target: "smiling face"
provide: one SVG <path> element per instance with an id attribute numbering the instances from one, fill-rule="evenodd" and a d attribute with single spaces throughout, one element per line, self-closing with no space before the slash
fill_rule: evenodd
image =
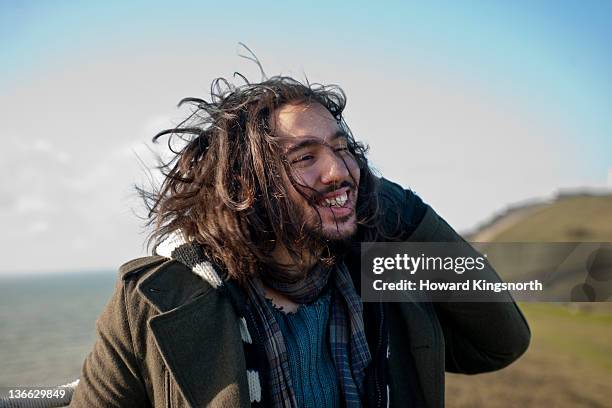
<path id="1" fill-rule="evenodd" d="M 357 162 L 347 147 L 347 136 L 336 120 L 325 107 L 318 103 L 287 104 L 274 111 L 271 118 L 275 126 L 275 134 L 281 141 L 282 150 L 290 166 L 298 190 L 289 184 L 290 199 L 301 208 L 305 225 L 310 231 L 327 240 L 344 240 L 353 235 L 357 227 L 355 206 L 356 206 L 360 172 Z"/>

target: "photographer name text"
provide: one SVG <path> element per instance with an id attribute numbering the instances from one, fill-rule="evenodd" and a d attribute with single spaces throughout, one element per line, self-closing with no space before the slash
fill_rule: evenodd
<path id="1" fill-rule="evenodd" d="M 488 291 L 498 293 L 505 291 L 543 291 L 543 286 L 539 280 L 535 280 L 524 282 L 490 282 L 483 279 L 478 279 L 468 280 L 461 282 L 439 282 L 426 279 L 414 280 L 402 279 L 403 280 L 392 282 L 388 282 L 381 280 L 373 280 L 373 286 L 374 290 L 379 291 Z"/>

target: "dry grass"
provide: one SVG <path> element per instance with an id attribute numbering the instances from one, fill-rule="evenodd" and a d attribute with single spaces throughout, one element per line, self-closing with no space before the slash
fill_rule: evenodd
<path id="1" fill-rule="evenodd" d="M 598 312 L 586 312 L 555 304 L 526 304 L 522 306 L 532 330 L 532 343 L 527 353 L 518 361 L 508 368 L 497 372 L 472 376 L 447 374 L 446 402 L 450 408 L 470 407 L 612 407 L 612 313 Z"/>

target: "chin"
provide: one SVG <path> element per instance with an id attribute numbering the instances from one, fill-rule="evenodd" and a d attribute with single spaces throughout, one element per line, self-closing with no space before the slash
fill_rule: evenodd
<path id="1" fill-rule="evenodd" d="M 350 240 L 355 234 L 357 230 L 357 225 L 354 219 L 344 222 L 337 225 L 334 223 L 330 223 L 330 225 L 325 225 L 321 233 L 322 238 L 331 241 L 343 241 Z"/>

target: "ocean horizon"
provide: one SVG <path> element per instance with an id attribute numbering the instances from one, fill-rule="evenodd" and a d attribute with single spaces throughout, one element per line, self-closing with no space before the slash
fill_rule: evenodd
<path id="1" fill-rule="evenodd" d="M 103 271 L 37 273 L 0 275 L 0 359 L 3 368 L 0 372 L 0 387 L 59 385 L 73 381 L 79 377 L 83 361 L 91 350 L 96 338 L 95 326 L 97 318 L 112 295 L 118 274 L 113 270 Z"/>

